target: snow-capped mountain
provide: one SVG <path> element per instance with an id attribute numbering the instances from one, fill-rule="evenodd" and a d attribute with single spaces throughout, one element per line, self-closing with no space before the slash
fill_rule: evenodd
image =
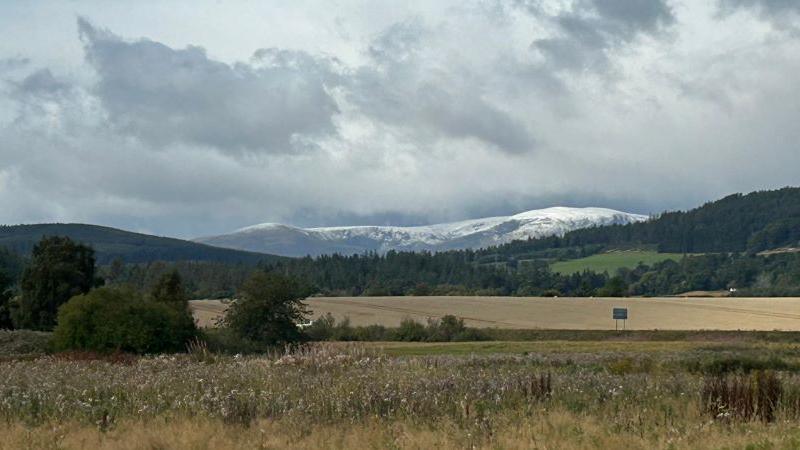
<path id="1" fill-rule="evenodd" d="M 381 253 L 391 250 L 419 251 L 424 250 L 436 251 L 471 248 L 481 248 L 517 240 L 563 234 L 576 229 L 615 224 L 625 224 L 647 220 L 647 216 L 632 214 L 604 208 L 584 208 L 553 207 L 529 211 L 510 216 L 493 217 L 432 225 L 407 227 L 391 226 L 360 226 L 301 228 L 275 223 L 267 223 L 246 227 L 224 235 L 200 238 L 194 241 L 216 246 L 288 256 L 322 255 L 336 253 L 351 254 L 375 251 Z"/>

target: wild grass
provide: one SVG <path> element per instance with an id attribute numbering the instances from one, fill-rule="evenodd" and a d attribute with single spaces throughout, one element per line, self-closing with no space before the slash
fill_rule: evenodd
<path id="1" fill-rule="evenodd" d="M 792 423 L 778 423 L 767 426 L 757 422 L 732 426 L 699 419 L 695 426 L 665 428 L 654 437 L 652 431 L 611 433 L 605 422 L 596 418 L 562 411 L 545 411 L 528 421 L 521 421 L 515 417 L 500 417 L 494 422 L 491 437 L 466 433 L 458 424 L 445 420 L 423 425 L 402 421 L 387 422 L 371 419 L 345 426 L 338 424 L 310 424 L 306 426 L 283 420 L 259 419 L 248 428 L 227 425 L 220 421 L 203 418 L 183 418 L 172 420 L 126 420 L 105 431 L 100 431 L 97 427 L 80 423 L 62 423 L 44 427 L 30 428 L 20 424 L 0 424 L 0 450 L 39 449 L 94 449 L 98 450 L 123 449 L 220 450 L 243 449 L 415 449 L 613 449 L 718 449 L 795 449 L 800 445 L 800 430 Z"/>
<path id="2" fill-rule="evenodd" d="M 612 348 L 580 342 L 548 343 L 516 353 L 448 354 L 440 351 L 418 356 L 393 356 L 376 344 L 332 343 L 316 344 L 263 356 L 228 356 L 210 353 L 201 343 L 193 343 L 188 354 L 151 357 L 94 357 L 90 355 L 56 355 L 0 362 L 0 448 L 578 448 L 794 448 L 800 447 L 800 376 L 791 369 L 799 356 L 791 344 L 720 344 L 632 342 Z M 715 375 L 693 362 L 713 358 L 783 360 L 790 369 L 727 364 Z"/>

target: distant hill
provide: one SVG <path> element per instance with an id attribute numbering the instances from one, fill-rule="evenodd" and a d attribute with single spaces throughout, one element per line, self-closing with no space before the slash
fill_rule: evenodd
<path id="1" fill-rule="evenodd" d="M 492 217 L 449 223 L 407 227 L 393 226 L 356 226 L 309 228 L 301 228 L 271 223 L 250 226 L 225 235 L 197 239 L 194 241 L 222 247 L 292 256 L 335 254 L 353 255 L 371 251 L 382 253 L 392 250 L 399 251 L 442 251 L 462 249 L 478 249 L 514 241 L 562 234 L 577 229 L 616 224 L 627 224 L 646 220 L 647 216 L 637 215 L 604 208 L 583 208 L 553 207 L 525 212 L 510 216 Z"/>
<path id="2" fill-rule="evenodd" d="M 139 263 L 157 261 L 209 261 L 231 263 L 256 263 L 260 261 L 272 262 L 283 258 L 275 255 L 220 248 L 184 240 L 131 232 L 108 227 L 84 224 L 35 224 L 31 225 L 0 225 L 0 247 L 5 247 L 14 252 L 24 255 L 30 253 L 34 245 L 44 236 L 67 236 L 74 240 L 90 245 L 95 249 L 98 264 L 106 264 L 118 258 L 127 263 Z"/>
<path id="3" fill-rule="evenodd" d="M 756 252 L 783 247 L 800 247 L 800 188 L 788 187 L 782 189 L 731 195 L 687 211 L 667 212 L 645 222 L 589 228 L 571 231 L 561 236 L 514 242 L 486 250 L 486 253 L 514 255 L 553 249 L 588 246 L 623 247 L 647 247 L 670 253 L 697 253 Z"/>

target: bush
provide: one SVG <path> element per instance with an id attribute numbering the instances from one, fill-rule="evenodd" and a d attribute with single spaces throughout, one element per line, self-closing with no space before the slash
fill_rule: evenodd
<path id="1" fill-rule="evenodd" d="M 323 341 L 332 340 L 336 323 L 335 319 L 329 312 L 327 314 L 313 321 L 311 325 L 305 328 L 304 332 L 307 338 L 312 341 Z"/>
<path id="2" fill-rule="evenodd" d="M 395 332 L 395 340 L 402 341 L 413 341 L 418 342 L 427 340 L 428 334 L 424 325 L 415 321 L 410 318 L 406 318 L 401 321 L 399 328 Z"/>
<path id="3" fill-rule="evenodd" d="M 101 352 L 120 351 L 138 353 L 151 353 L 183 351 L 187 342 L 196 335 L 196 328 L 192 317 L 185 311 L 178 310 L 165 304 L 145 299 L 137 293 L 128 289 L 102 288 L 72 298 L 59 309 L 57 326 L 54 332 L 54 345 L 57 350 L 89 350 Z"/>
<path id="4" fill-rule="evenodd" d="M 391 331 L 382 325 L 371 325 L 367 326 L 354 327 L 353 331 L 353 340 L 360 341 L 386 341 L 391 340 Z"/>
<path id="5" fill-rule="evenodd" d="M 249 354 L 262 353 L 268 349 L 266 346 L 242 337 L 228 328 L 209 328 L 201 330 L 201 338 L 211 352 L 231 355 L 238 354 Z"/>
<path id="6" fill-rule="evenodd" d="M 391 340 L 395 338 L 386 327 L 380 325 L 358 326 L 351 326 L 348 318 L 343 319 L 341 322 L 337 323 L 334 317 L 329 312 L 327 314 L 313 321 L 311 325 L 307 327 L 303 330 L 306 338 L 311 341 L 382 341 Z"/>
<path id="7" fill-rule="evenodd" d="M 756 358 L 748 356 L 734 356 L 730 357 L 718 357 L 710 359 L 696 360 L 691 360 L 686 363 L 686 369 L 691 372 L 700 373 L 708 375 L 723 375 L 733 373 L 747 373 L 758 371 L 772 370 L 776 371 L 797 370 L 797 366 L 789 363 L 779 357 L 773 356 L 766 358 Z"/>
<path id="8" fill-rule="evenodd" d="M 329 313 L 317 319 L 303 331 L 308 340 L 315 341 L 413 341 L 417 342 L 426 341 L 437 342 L 460 341 L 475 341 L 486 340 L 490 337 L 481 330 L 466 327 L 463 320 L 451 315 L 444 316 L 439 320 L 429 319 L 427 327 L 411 318 L 405 318 L 397 329 L 387 328 L 381 325 L 357 326 L 351 326 L 348 317 L 337 323 L 333 315 Z"/>
<path id="9" fill-rule="evenodd" d="M 477 341 L 486 340 L 489 338 L 480 329 L 465 327 L 464 320 L 453 315 L 446 315 L 438 320 L 429 320 L 427 330 L 427 341 L 436 342 L 465 341 Z"/>

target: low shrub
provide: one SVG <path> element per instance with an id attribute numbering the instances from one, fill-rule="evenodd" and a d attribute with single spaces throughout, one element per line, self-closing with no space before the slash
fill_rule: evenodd
<path id="1" fill-rule="evenodd" d="M 427 326 L 408 318 L 403 319 L 399 327 L 395 328 L 388 328 L 381 325 L 359 326 L 351 326 L 348 317 L 337 323 L 336 319 L 329 313 L 311 322 L 313 323 L 304 329 L 304 334 L 307 340 L 314 341 L 391 341 L 424 342 L 474 341 L 487 340 L 488 336 L 481 330 L 466 327 L 463 320 L 451 315 L 447 315 L 438 320 L 429 319 Z"/>
<path id="2" fill-rule="evenodd" d="M 52 333 L 27 330 L 0 330 L 0 357 L 13 357 L 39 355 L 48 353 L 52 348 Z"/>
<path id="3" fill-rule="evenodd" d="M 479 329 L 466 327 L 463 319 L 452 315 L 446 315 L 438 320 L 428 320 L 427 335 L 426 340 L 432 342 L 469 341 L 475 341 L 486 340 L 489 338 Z"/>
<path id="4" fill-rule="evenodd" d="M 723 375 L 733 373 L 742 373 L 746 374 L 751 372 L 768 370 L 781 371 L 798 370 L 797 364 L 791 364 L 781 358 L 774 356 L 767 358 L 760 358 L 741 355 L 736 356 L 732 356 L 697 359 L 690 360 L 685 363 L 686 369 L 691 372 L 709 375 Z"/>
<path id="5" fill-rule="evenodd" d="M 270 349 L 266 346 L 242 337 L 228 328 L 209 328 L 200 330 L 200 338 L 205 344 L 209 352 L 231 355 L 240 354 L 251 354 L 262 353 Z"/>
<path id="6" fill-rule="evenodd" d="M 424 325 L 409 318 L 405 318 L 401 322 L 399 327 L 394 332 L 394 336 L 396 341 L 417 342 L 427 340 L 428 333 Z"/>
<path id="7" fill-rule="evenodd" d="M 336 321 L 332 314 L 328 313 L 327 314 L 317 319 L 312 321 L 311 325 L 305 328 L 304 331 L 305 336 L 310 340 L 315 341 L 324 341 L 333 340 L 334 332 L 336 325 Z"/>

